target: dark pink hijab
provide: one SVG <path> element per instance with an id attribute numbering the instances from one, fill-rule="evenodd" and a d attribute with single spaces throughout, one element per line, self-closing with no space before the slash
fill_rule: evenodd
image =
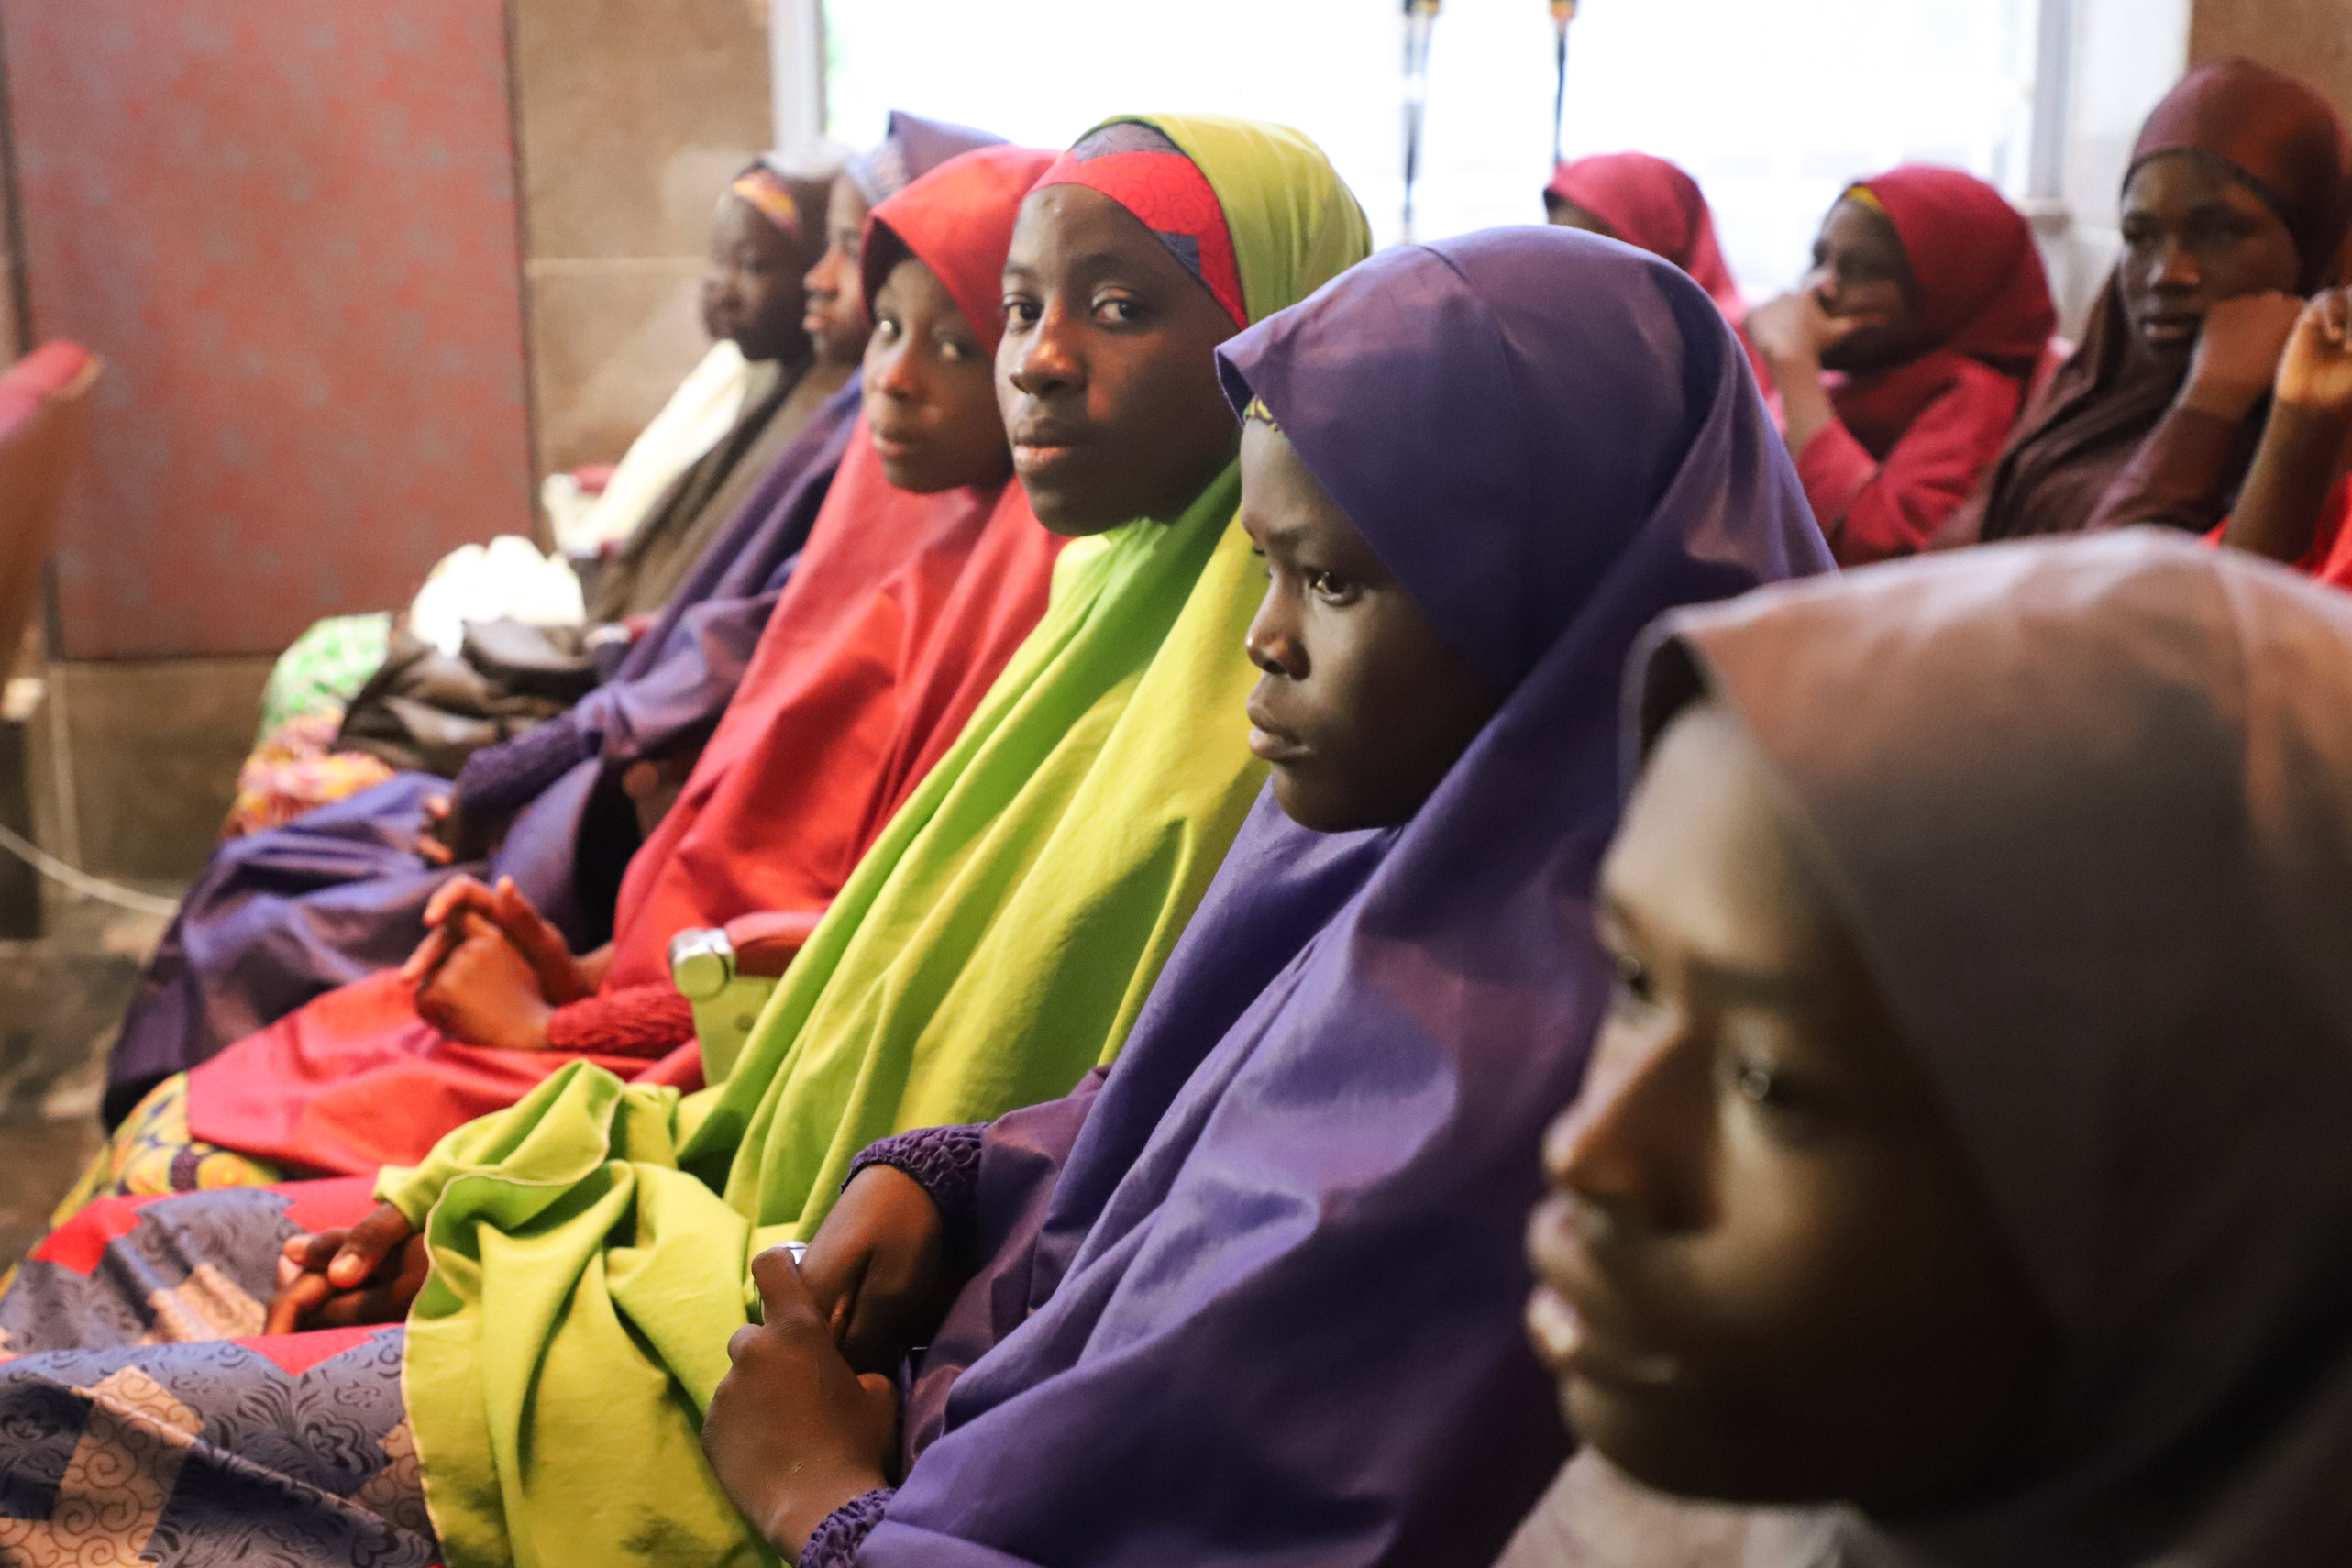
<path id="1" fill-rule="evenodd" d="M 2051 1406 L 2020 1457 L 2031 1479 L 2017 1491 L 1932 1521 L 1846 1521 L 1835 1562 L 2047 1568 L 2174 1562 L 2205 1568 L 2311 1568 L 2352 1560 L 2352 598 L 2255 558 L 2146 528 L 1892 564 L 1671 616 L 1648 664 L 1640 728 L 1648 735 L 1702 687 L 1737 712 L 1816 835 L 1878 985 L 1935 1086 L 1996 1214 L 2062 1333 Z"/>
<path id="2" fill-rule="evenodd" d="M 1600 218 L 1620 240 L 1673 262 L 1698 282 L 1735 327 L 1744 319 L 1744 304 L 1718 245 L 1710 210 L 1694 177 L 1669 160 L 1639 151 L 1590 156 L 1560 163 L 1545 191 Z"/>

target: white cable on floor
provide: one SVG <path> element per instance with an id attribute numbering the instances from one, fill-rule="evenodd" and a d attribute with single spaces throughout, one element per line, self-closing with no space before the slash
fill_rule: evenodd
<path id="1" fill-rule="evenodd" d="M 89 875 L 44 852 L 6 826 L 0 824 L 0 846 L 38 870 L 73 891 L 132 911 L 168 918 L 177 913 L 177 901 L 138 892 Z"/>

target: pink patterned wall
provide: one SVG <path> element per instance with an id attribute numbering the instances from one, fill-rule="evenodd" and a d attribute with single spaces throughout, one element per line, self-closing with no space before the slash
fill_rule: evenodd
<path id="1" fill-rule="evenodd" d="M 459 543 L 531 528 L 530 472 L 505 24 L 500 0 L 11 0 L 0 10 L 34 335 L 77 338 L 109 361 L 92 421 L 94 460 L 71 502 L 56 566 L 66 657 L 94 658 L 274 652 L 318 615 L 397 607 L 439 555 Z"/>

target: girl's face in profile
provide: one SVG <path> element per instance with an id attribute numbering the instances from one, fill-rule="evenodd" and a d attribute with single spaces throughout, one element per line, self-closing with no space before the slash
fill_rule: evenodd
<path id="1" fill-rule="evenodd" d="M 1412 817 L 1499 704 L 1499 695 L 1455 653 L 1279 431 L 1253 419 L 1242 436 L 1240 521 L 1266 566 L 1268 589 L 1246 636 L 1247 652 L 1263 675 L 1248 702 L 1252 752 L 1269 763 L 1274 794 L 1284 812 L 1301 825 L 1326 833 L 1398 824 Z"/>
<path id="2" fill-rule="evenodd" d="M 1853 940 L 1779 805 L 1768 766 L 1729 712 L 1706 702 L 1686 710 L 1660 740 L 1602 870 L 1599 926 L 1619 977 L 1583 1093 L 1548 1134 L 1544 1160 L 1553 1192 L 1530 1220 L 1529 1254 L 1541 1280 L 1528 1310 L 1535 1345 L 1559 1378 L 1564 1413 L 1577 1433 L 1633 1475 L 1668 1491 L 1745 1503 L 1851 1501 L 1881 1515 L 1934 1508 L 1994 1485 L 2035 1413 L 2049 1375 L 2055 1332 L 1987 1207 L 1927 1081 L 1891 1020 Z"/>

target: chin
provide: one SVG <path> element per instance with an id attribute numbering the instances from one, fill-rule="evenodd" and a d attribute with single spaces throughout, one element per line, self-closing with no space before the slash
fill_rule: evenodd
<path id="1" fill-rule="evenodd" d="M 1021 479 L 1032 512 L 1047 530 L 1062 537 L 1077 538 L 1100 534 L 1131 520 L 1133 514 L 1123 514 L 1078 496 L 1026 479 L 1015 469 L 1015 477 Z"/>
<path id="2" fill-rule="evenodd" d="M 1794 1444 L 1749 1440 L 1737 1424 L 1702 1408 L 1603 1385 L 1572 1375 L 1561 1378 L 1561 1411 L 1571 1430 L 1627 1476 L 1655 1491 L 1691 1499 L 1754 1507 L 1800 1506 L 1831 1500 L 1835 1490 L 1802 1485 L 1784 1464 Z"/>
<path id="3" fill-rule="evenodd" d="M 1294 770 L 1278 764 L 1270 768 L 1270 781 L 1276 804 L 1289 819 L 1301 827 L 1320 834 L 1336 834 L 1396 825 L 1401 818 L 1315 787 L 1311 780 L 1300 778 Z"/>

